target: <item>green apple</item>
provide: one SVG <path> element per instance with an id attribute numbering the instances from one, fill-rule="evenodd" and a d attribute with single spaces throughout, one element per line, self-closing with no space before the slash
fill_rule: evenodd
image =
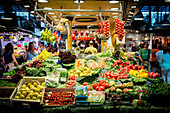
<path id="1" fill-rule="evenodd" d="M 18 99 L 19 99 L 19 96 L 16 96 L 13 98 Z"/>
<path id="2" fill-rule="evenodd" d="M 20 96 L 20 99 L 25 99 L 25 97 L 22 93 Z"/>

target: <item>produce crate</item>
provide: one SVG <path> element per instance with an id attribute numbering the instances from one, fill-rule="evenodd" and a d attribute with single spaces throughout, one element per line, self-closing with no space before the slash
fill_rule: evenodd
<path id="1" fill-rule="evenodd" d="M 13 87 L 0 87 L 0 106 L 11 106 L 11 98 L 12 92 L 13 92 L 15 88 Z"/>
<path id="2" fill-rule="evenodd" d="M 24 77 L 20 82 L 19 86 L 14 90 L 11 97 L 12 99 L 12 104 L 14 108 L 26 108 L 30 109 L 34 108 L 37 109 L 35 108 L 40 108 L 41 102 L 42 101 L 43 101 L 43 97 L 44 96 L 42 96 L 41 100 L 32 100 L 20 99 L 16 99 L 14 98 L 17 92 L 18 91 L 20 90 L 22 85 L 28 82 L 30 82 L 34 80 L 36 80 L 40 83 L 44 83 L 43 82 L 45 83 L 45 77 Z M 44 90 L 43 88 L 42 95 L 43 95 L 44 95 Z"/>
<path id="3" fill-rule="evenodd" d="M 45 92 L 55 91 L 58 92 L 73 92 L 75 95 L 75 89 L 73 88 L 45 88 Z M 42 102 L 40 103 L 44 106 L 42 107 L 54 107 L 67 106 L 74 106 L 75 101 L 75 97 L 74 100 L 73 104 L 69 105 L 44 105 L 44 101 L 40 101 Z M 44 94 L 43 96 L 43 100 L 44 100 Z"/>

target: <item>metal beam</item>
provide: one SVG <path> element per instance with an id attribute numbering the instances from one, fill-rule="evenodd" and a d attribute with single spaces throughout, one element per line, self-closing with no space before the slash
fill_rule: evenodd
<path id="1" fill-rule="evenodd" d="M 49 11 L 62 12 L 118 12 L 122 13 L 124 11 L 120 10 L 92 10 L 78 9 L 35 9 L 35 11 Z"/>

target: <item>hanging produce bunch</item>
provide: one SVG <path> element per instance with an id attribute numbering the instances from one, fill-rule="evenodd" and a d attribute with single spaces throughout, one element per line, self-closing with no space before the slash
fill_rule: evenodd
<path id="1" fill-rule="evenodd" d="M 77 36 L 77 40 L 80 41 L 82 40 L 81 33 L 81 31 L 79 31 Z"/>
<path id="2" fill-rule="evenodd" d="M 76 38 L 75 31 L 72 31 L 72 40 L 76 40 Z"/>
<path id="3" fill-rule="evenodd" d="M 85 41 L 87 40 L 87 36 L 86 31 L 83 31 L 83 33 L 82 40 Z"/>
<path id="4" fill-rule="evenodd" d="M 103 22 L 102 22 L 98 24 L 99 30 L 98 28 L 99 33 L 98 31 L 98 37 L 104 40 L 110 39 L 109 38 L 110 34 L 110 24 L 108 20 Z"/>
<path id="5" fill-rule="evenodd" d="M 48 31 L 47 27 L 45 31 L 43 29 L 41 32 L 42 37 L 39 39 L 46 41 L 48 43 L 53 43 L 56 39 L 57 35 L 54 35 L 51 31 L 51 27 Z"/>
<path id="6" fill-rule="evenodd" d="M 117 34 L 116 37 L 117 40 L 115 41 L 119 44 L 124 44 L 125 43 L 124 40 L 124 34 L 125 36 L 124 27 L 124 21 L 120 22 L 120 20 L 119 19 L 115 19 L 115 34 Z"/>

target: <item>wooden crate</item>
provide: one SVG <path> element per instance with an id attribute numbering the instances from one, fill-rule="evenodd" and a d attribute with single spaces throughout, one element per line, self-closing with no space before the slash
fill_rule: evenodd
<path id="1" fill-rule="evenodd" d="M 31 82 L 32 80 L 36 80 L 40 82 L 40 83 L 44 82 L 45 84 L 45 77 L 24 77 L 20 82 L 19 86 L 15 89 L 11 97 L 13 107 L 24 108 L 32 109 L 33 108 L 39 108 L 40 107 L 40 103 L 43 103 L 40 101 L 43 101 L 44 90 L 43 89 L 42 94 L 43 92 L 41 100 L 32 100 L 20 99 L 16 99 L 14 98 L 17 92 L 18 91 L 22 88 L 20 87 L 27 82 Z"/>
<path id="2" fill-rule="evenodd" d="M 75 95 L 75 88 L 45 88 L 45 92 L 55 91 L 60 92 L 73 92 Z M 65 106 L 63 105 L 43 105 L 43 100 L 42 102 L 41 100 L 42 103 L 41 103 L 43 107 L 56 107 Z M 68 105 L 71 106 L 75 106 L 73 105 Z M 44 99 L 44 94 L 43 97 Z M 66 106 L 68 106 L 67 104 Z M 75 101 L 75 100 L 74 99 L 74 101 Z"/>
<path id="3" fill-rule="evenodd" d="M 3 106 L 11 106 L 11 97 L 12 93 L 15 89 L 15 87 L 0 87 L 0 105 Z"/>

